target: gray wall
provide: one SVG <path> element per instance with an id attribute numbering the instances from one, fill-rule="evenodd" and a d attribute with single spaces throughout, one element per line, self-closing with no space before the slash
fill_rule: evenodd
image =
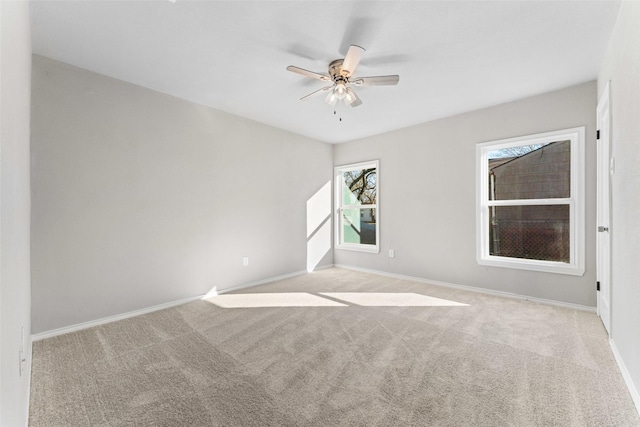
<path id="1" fill-rule="evenodd" d="M 640 336 L 638 330 L 640 323 L 640 178 L 639 172 L 640 158 L 640 2 L 623 2 L 598 80 L 598 94 L 602 95 L 606 82 L 610 80 L 612 122 L 611 131 L 612 155 L 615 159 L 615 173 L 612 177 L 612 210 L 611 225 L 612 247 L 612 339 L 634 384 L 636 404 L 640 410 Z"/>
<path id="2" fill-rule="evenodd" d="M 32 197 L 33 333 L 37 333 L 203 294 L 215 287 L 219 290 L 307 269 L 307 201 L 332 178 L 332 146 L 38 56 L 33 57 L 32 139 Z M 319 264 L 332 264 L 332 254 L 330 250 Z M 249 256 L 249 266 L 242 267 L 242 256 Z"/>
<path id="3" fill-rule="evenodd" d="M 335 263 L 369 269 L 583 305 L 595 306 L 595 222 L 595 127 L 596 83 L 592 82 L 518 101 L 435 121 L 393 132 L 334 146 L 334 161 L 336 165 L 380 159 L 380 254 L 359 253 L 336 249 L 333 254 Z M 586 230 L 586 271 L 583 277 L 482 266 L 476 263 L 476 163 L 476 143 L 586 125 Z M 395 249 L 395 258 L 388 258 L 388 249 Z"/>
<path id="4" fill-rule="evenodd" d="M 0 426 L 27 426 L 29 397 L 30 347 L 30 218 L 29 148 L 30 118 L 31 44 L 28 2 L 14 2 L 0 1 L 0 148 L 0 304 Z M 21 376 L 19 369 L 19 353 L 22 348 L 25 360 Z"/>

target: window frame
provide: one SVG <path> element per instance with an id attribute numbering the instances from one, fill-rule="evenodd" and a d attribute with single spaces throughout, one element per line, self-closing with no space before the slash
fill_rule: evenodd
<path id="1" fill-rule="evenodd" d="M 582 276 L 585 271 L 585 126 L 485 142 L 476 145 L 476 251 L 477 261 L 480 265 Z M 488 152 L 496 150 L 519 146 L 554 142 L 563 140 L 570 140 L 570 193 L 569 198 L 489 200 L 489 165 Z M 569 205 L 570 259 L 569 263 L 562 262 L 497 256 L 490 254 L 489 239 L 490 232 L 489 221 L 489 211 L 491 206 L 524 206 L 527 205 Z"/>
<path id="2" fill-rule="evenodd" d="M 335 248 L 339 249 L 371 253 L 379 253 L 380 248 L 380 173 L 379 160 L 373 160 L 362 162 L 342 165 L 334 167 L 335 205 L 334 213 L 335 235 Z M 342 177 L 343 172 L 347 171 L 364 169 L 374 167 L 376 170 L 376 203 L 365 205 L 343 205 Z M 375 245 L 368 244 L 348 243 L 344 243 L 343 238 L 343 220 L 342 209 L 376 209 L 376 224 L 375 229 L 376 237 L 376 241 Z"/>

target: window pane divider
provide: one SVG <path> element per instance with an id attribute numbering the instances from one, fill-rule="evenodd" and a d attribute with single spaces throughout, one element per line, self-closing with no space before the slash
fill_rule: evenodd
<path id="1" fill-rule="evenodd" d="M 368 204 L 364 205 L 344 205 L 340 206 L 339 210 L 359 209 L 375 209 L 377 205 L 375 204 Z"/>
<path id="2" fill-rule="evenodd" d="M 534 205 L 562 205 L 571 204 L 575 201 L 571 198 L 559 198 L 555 199 L 524 199 L 502 200 L 490 200 L 486 201 L 487 206 L 521 206 L 525 205 L 529 206 Z"/>

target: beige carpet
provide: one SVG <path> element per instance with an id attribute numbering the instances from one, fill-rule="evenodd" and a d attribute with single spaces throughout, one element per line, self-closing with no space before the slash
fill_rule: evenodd
<path id="1" fill-rule="evenodd" d="M 608 345 L 604 330 L 596 314 L 337 269 L 329 269 L 235 293 L 201 301 L 33 343 L 30 426 L 450 426 L 638 426 L 640 421 Z M 261 307 L 259 293 L 278 294 L 266 296 Z"/>

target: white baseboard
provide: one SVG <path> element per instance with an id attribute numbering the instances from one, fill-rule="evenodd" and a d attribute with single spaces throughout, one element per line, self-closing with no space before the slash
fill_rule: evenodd
<path id="1" fill-rule="evenodd" d="M 640 416 L 640 394 L 634 383 L 622 358 L 613 339 L 609 338 L 609 343 L 624 380 L 634 403 L 637 411 Z"/>
<path id="2" fill-rule="evenodd" d="M 137 316 L 172 307 L 194 301 L 201 298 L 203 296 L 199 296 L 186 298 L 165 303 L 125 313 L 111 316 L 81 323 L 34 334 L 31 337 L 33 342 L 85 329 L 104 324 Z"/>
<path id="3" fill-rule="evenodd" d="M 96 326 L 145 314 L 194 301 L 201 298 L 248 288 L 305 274 L 306 270 L 299 271 L 247 283 L 220 290 L 214 289 L 205 295 L 196 296 L 169 302 L 142 309 L 77 324 L 31 335 L 32 342 L 85 329 Z M 339 264 L 330 264 L 315 268 L 321 270 L 327 268 L 336 267 L 401 279 L 460 289 L 487 294 L 532 301 L 559 306 L 588 311 L 595 312 L 595 308 L 581 305 L 544 299 L 526 296 L 505 292 L 439 281 L 369 269 L 362 268 Z"/>
<path id="4" fill-rule="evenodd" d="M 72 325 L 30 335 L 32 342 L 41 340 L 85 329 L 129 318 L 188 303 L 209 296 L 235 291 L 276 281 L 293 277 L 307 273 L 305 270 L 295 272 L 277 276 L 232 287 L 219 290 L 215 289 L 204 295 L 199 295 L 194 297 L 190 297 L 161 304 L 129 312 Z"/>
<path id="5" fill-rule="evenodd" d="M 334 267 L 334 264 L 327 264 L 325 265 L 317 266 L 310 272 L 323 270 L 325 269 L 332 268 Z"/>
<path id="6" fill-rule="evenodd" d="M 33 356 L 33 340 L 31 336 L 29 336 L 28 341 L 27 362 L 26 375 L 28 375 L 27 382 L 27 394 L 28 398 L 27 401 L 26 416 L 27 414 L 25 427 L 28 427 L 28 420 L 30 411 L 31 381 L 32 364 Z"/>
<path id="7" fill-rule="evenodd" d="M 306 269 L 300 271 L 294 272 L 268 278 L 257 281 L 247 283 L 219 290 L 215 288 L 210 291 L 201 297 L 212 297 L 221 294 L 252 287 L 277 281 L 302 275 L 307 273 Z"/>
<path id="8" fill-rule="evenodd" d="M 491 295 L 536 302 L 551 305 L 591 312 L 596 312 L 596 308 L 577 304 L 540 298 L 532 297 L 513 293 L 457 284 L 411 276 L 363 268 L 339 264 L 334 264 L 335 267 L 347 269 L 405 280 L 409 280 L 424 283 L 476 292 Z"/>

